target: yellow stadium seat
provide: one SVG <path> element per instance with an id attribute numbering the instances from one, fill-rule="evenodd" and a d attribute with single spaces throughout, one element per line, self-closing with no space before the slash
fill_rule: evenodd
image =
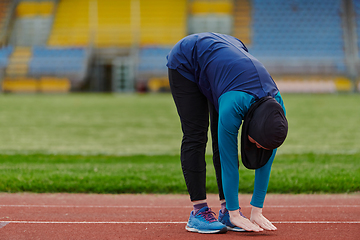
<path id="1" fill-rule="evenodd" d="M 234 24 L 233 35 L 238 38 L 242 40 L 246 45 L 251 43 L 251 20 L 252 22 L 251 15 L 251 7 L 250 0 L 235 0 L 234 3 Z"/>
<path id="2" fill-rule="evenodd" d="M 170 45 L 174 44 L 180 39 L 186 35 L 186 14 L 187 0 L 178 0 L 175 5 L 172 1 L 160 0 L 138 0 L 141 7 L 135 8 L 132 0 L 124 0 L 120 1 L 106 0 L 97 1 L 95 6 L 91 0 L 81 0 L 77 1 L 69 0 L 61 0 L 58 5 L 51 34 L 48 41 L 49 46 L 83 45 L 87 45 L 93 41 L 97 47 L 107 47 L 111 46 L 128 47 L 135 43 L 140 43 L 141 45 L 154 44 L 163 44 Z M 137 19 L 138 15 L 141 18 Z M 138 8 L 140 12 L 136 11 Z"/>
<path id="3" fill-rule="evenodd" d="M 352 83 L 351 82 L 348 78 L 340 76 L 335 79 L 335 84 L 337 91 L 344 91 L 348 92 L 346 91 L 351 91 L 352 87 Z"/>
<path id="4" fill-rule="evenodd" d="M 18 17 L 32 16 L 37 14 L 37 2 L 33 2 L 23 1 L 19 3 L 16 9 L 16 13 Z"/>
<path id="5" fill-rule="evenodd" d="M 183 38 L 186 34 L 186 13 L 187 1 L 184 0 L 176 2 L 176 5 L 170 1 L 159 0 L 151 1 L 141 0 L 140 2 L 141 6 L 140 27 L 141 36 L 140 40 L 140 44 L 145 45 L 154 44 L 171 45 L 176 43 L 179 39 Z"/>
<path id="6" fill-rule="evenodd" d="M 48 45 L 53 46 L 87 46 L 89 43 L 89 36 L 90 32 L 89 25 L 89 4 L 90 0 L 79 0 L 75 1 L 69 0 L 63 0 L 59 2 L 55 15 L 53 27 L 48 40 Z"/>
<path id="7" fill-rule="evenodd" d="M 4 92 L 23 93 L 33 93 L 38 91 L 38 84 L 39 84 L 38 80 L 30 78 L 5 78 L 2 83 L 2 89 Z"/>
<path id="8" fill-rule="evenodd" d="M 69 79 L 65 78 L 46 77 L 42 77 L 39 81 L 39 91 L 43 93 L 64 93 L 69 92 L 71 88 L 71 84 Z"/>
<path id="9" fill-rule="evenodd" d="M 194 14 L 202 14 L 215 13 L 228 14 L 232 14 L 232 1 L 211 1 L 197 0 L 199 1 L 194 1 L 191 5 L 191 13 Z"/>
<path id="10" fill-rule="evenodd" d="M 31 48 L 27 47 L 16 47 L 11 55 L 9 59 L 9 64 L 5 72 L 7 76 L 26 76 L 28 72 L 28 63 L 31 57 Z"/>
<path id="11" fill-rule="evenodd" d="M 17 16 L 20 17 L 26 17 L 38 15 L 51 15 L 54 8 L 54 2 L 49 1 L 47 2 L 25 1 L 21 1 L 18 5 L 16 9 Z"/>
<path id="12" fill-rule="evenodd" d="M 39 2 L 38 5 L 38 14 L 41 15 L 51 15 L 53 13 L 54 7 L 54 2 L 48 1 L 50 2 Z"/>
<path id="13" fill-rule="evenodd" d="M 148 85 L 149 90 L 153 92 L 166 91 L 170 91 L 170 87 L 169 83 L 168 78 L 157 78 L 153 77 L 155 78 L 150 78 L 147 85 Z"/>

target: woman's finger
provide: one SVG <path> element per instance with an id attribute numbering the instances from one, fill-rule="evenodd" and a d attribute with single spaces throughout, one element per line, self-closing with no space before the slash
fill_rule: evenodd
<path id="1" fill-rule="evenodd" d="M 253 222 L 259 226 L 265 229 L 266 230 L 277 230 L 277 228 L 268 220 L 264 217 L 263 217 L 259 219 L 254 219 Z"/>
<path id="2" fill-rule="evenodd" d="M 277 230 L 277 228 L 269 221 L 270 226 L 272 230 Z"/>
<path id="3" fill-rule="evenodd" d="M 251 223 L 248 219 L 245 224 L 246 224 L 246 228 L 248 229 L 244 229 L 248 231 L 253 231 L 258 232 L 264 230 L 257 225 L 253 223 Z"/>

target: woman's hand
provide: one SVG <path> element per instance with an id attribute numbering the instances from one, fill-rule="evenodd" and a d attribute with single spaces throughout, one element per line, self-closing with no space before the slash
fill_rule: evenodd
<path id="1" fill-rule="evenodd" d="M 254 224 L 246 218 L 240 215 L 239 210 L 234 210 L 236 211 L 229 211 L 230 219 L 231 223 L 247 231 L 250 231 L 259 232 L 264 230 L 258 226 L 259 225 Z"/>
<path id="2" fill-rule="evenodd" d="M 253 223 L 259 226 L 264 229 L 269 230 L 277 230 L 277 228 L 267 219 L 262 215 L 262 208 L 252 207 L 251 215 L 250 220 Z"/>

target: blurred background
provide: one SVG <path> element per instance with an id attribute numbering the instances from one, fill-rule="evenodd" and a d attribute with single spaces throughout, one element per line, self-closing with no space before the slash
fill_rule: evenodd
<path id="1" fill-rule="evenodd" d="M 262 61 L 273 77 L 282 92 L 330 93 L 339 92 L 359 92 L 360 18 L 360 0 L 171 0 L 0 0 L 0 71 L 1 91 L 9 93 L 26 92 L 46 93 L 59 92 L 158 92 L 169 91 L 167 77 L 166 56 L 174 44 L 188 34 L 210 31 L 232 35 L 243 41 L 251 54 Z"/>

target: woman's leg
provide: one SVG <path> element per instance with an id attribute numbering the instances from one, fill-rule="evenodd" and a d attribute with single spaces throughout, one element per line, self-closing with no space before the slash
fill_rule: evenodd
<path id="1" fill-rule="evenodd" d="M 225 199 L 223 191 L 221 173 L 221 167 L 220 156 L 218 146 L 218 118 L 219 116 L 213 104 L 209 102 L 208 104 L 210 113 L 210 124 L 212 140 L 213 158 L 213 163 L 215 170 L 217 182 L 219 193 L 219 198 L 221 201 Z"/>
<path id="2" fill-rule="evenodd" d="M 181 163 L 183 173 L 191 201 L 197 201 L 206 199 L 206 171 L 205 152 L 207 141 L 207 134 L 209 123 L 209 117 L 208 102 L 205 96 L 200 91 L 197 84 L 187 79 L 175 70 L 169 69 L 169 79 L 172 95 L 180 118 L 183 135 L 181 147 Z"/>

